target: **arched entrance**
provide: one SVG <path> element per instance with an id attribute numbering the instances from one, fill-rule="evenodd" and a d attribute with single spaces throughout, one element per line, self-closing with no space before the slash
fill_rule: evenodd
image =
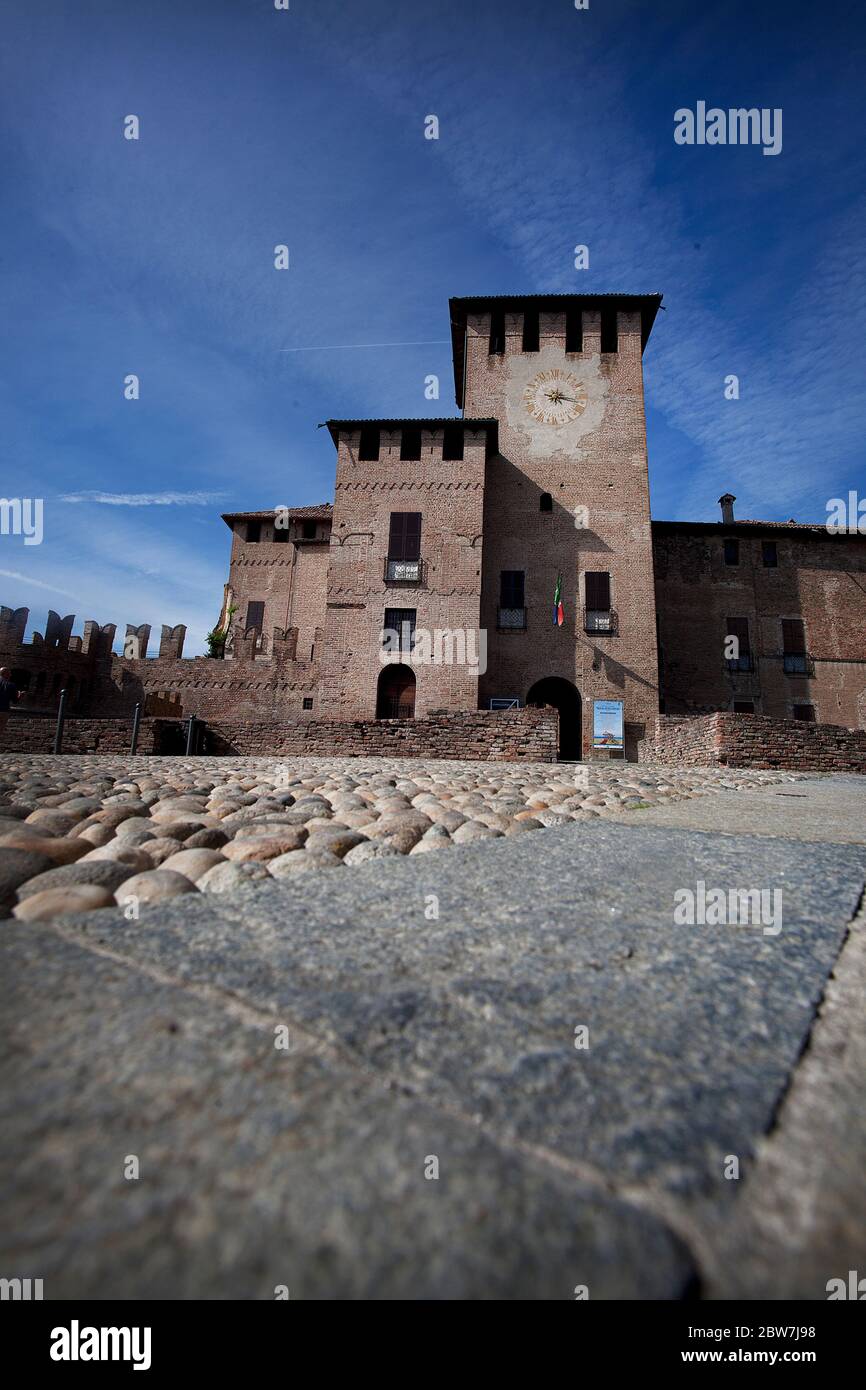
<path id="1" fill-rule="evenodd" d="M 401 664 L 387 664 L 383 669 L 378 679 L 377 690 L 376 719 L 414 718 L 416 682 L 415 673 L 408 667 Z"/>
<path id="2" fill-rule="evenodd" d="M 536 682 L 528 692 L 525 703 L 530 706 L 553 706 L 559 713 L 559 759 L 563 761 L 579 761 L 582 757 L 581 726 L 581 697 L 575 686 L 565 678 L 549 677 Z"/>

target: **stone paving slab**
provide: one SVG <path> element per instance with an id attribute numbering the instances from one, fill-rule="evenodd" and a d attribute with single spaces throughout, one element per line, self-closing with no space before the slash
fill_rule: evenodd
<path id="1" fill-rule="evenodd" d="M 760 791 L 719 789 L 714 795 L 688 801 L 647 806 L 639 811 L 625 813 L 631 822 L 731 834 L 753 834 L 787 839 L 834 843 L 866 844 L 866 777 L 853 775 L 834 775 L 830 777 L 806 776 L 790 784 L 763 787 Z"/>
<path id="2" fill-rule="evenodd" d="M 352 1056 L 470 1114 L 494 1132 L 596 1166 L 617 1181 L 651 1181 L 680 1192 L 731 1191 L 722 1174 L 725 1154 L 749 1155 L 798 1056 L 866 875 L 863 850 L 816 847 L 807 864 L 796 846 L 756 841 L 597 824 L 544 831 L 544 839 L 467 847 L 446 856 L 360 866 L 350 875 L 323 875 L 313 892 L 300 885 L 266 886 L 221 902 L 218 913 L 197 902 L 168 903 L 136 924 L 92 918 L 84 934 L 187 981 L 212 982 L 349 1050 Z M 709 885 L 782 887 L 785 919 L 779 936 L 764 935 L 759 926 L 673 926 L 674 891 L 702 879 Z M 589 1050 L 574 1049 L 574 1029 L 590 1028 Z M 438 901 L 439 921 L 426 919 L 433 895 Z"/>
<path id="3" fill-rule="evenodd" d="M 1 934 L 6 1026 L 14 1028 L 13 1095 L 3 1120 L 12 1162 L 23 1173 L 12 1209 L 20 1255 L 40 1255 L 63 1282 L 83 1265 L 89 1292 L 114 1286 L 125 1294 L 165 1279 L 178 1295 L 224 1296 L 233 1277 L 255 1297 L 251 1249 L 260 1249 L 264 1284 L 300 1282 L 309 1297 L 559 1296 L 561 1283 L 595 1282 L 605 1296 L 676 1297 L 690 1280 L 689 1261 L 662 1222 L 666 1202 L 731 1205 L 739 1186 L 722 1179 L 725 1156 L 737 1154 L 744 1166 L 773 1119 L 807 1037 L 866 878 L 866 853 L 857 846 L 793 845 L 781 841 L 596 822 L 316 876 L 316 883 L 267 884 L 208 901 L 192 895 L 143 909 L 137 924 L 108 909 L 50 927 L 5 922 Z M 702 878 L 708 885 L 783 888 L 783 926 L 777 937 L 750 926 L 674 926 L 672 894 Z M 458 1202 L 443 1216 L 420 1172 L 424 1157 L 445 1149 Z M 159 1154 L 150 1188 L 122 1182 L 117 1167 L 138 1142 Z M 282 1280 L 266 1233 L 273 1223 L 298 1262 Z M 288 1026 L 295 1051 L 272 1056 L 273 1027 Z M 589 1050 L 573 1047 L 577 1025 L 589 1026 Z M 45 1027 L 33 1025 L 33 999 L 45 1000 Z"/>
<path id="4" fill-rule="evenodd" d="M 43 1278 L 46 1299 L 230 1298 L 272 1299 L 279 1284 L 296 1298 L 573 1299 L 576 1284 L 586 1285 L 592 1298 L 678 1298 L 695 1276 L 689 1253 L 656 1217 L 530 1156 L 504 1149 L 471 1125 L 315 1048 L 285 1053 L 274 1048 L 275 1017 L 235 1008 L 217 992 L 205 999 L 172 982 L 67 942 L 41 926 L 10 926 L 3 931 L 0 979 L 4 1040 L 0 1078 L 4 1207 L 0 1264 L 5 1276 Z M 431 1155 L 439 1159 L 439 1179 L 424 1178 Z M 136 1181 L 124 1177 L 131 1155 L 140 1163 Z"/>

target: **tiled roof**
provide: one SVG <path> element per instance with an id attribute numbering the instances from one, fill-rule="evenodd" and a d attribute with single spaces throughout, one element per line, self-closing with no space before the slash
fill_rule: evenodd
<path id="1" fill-rule="evenodd" d="M 784 522 L 747 519 L 737 519 L 732 522 L 718 521 L 695 521 L 679 520 L 675 521 L 653 520 L 651 524 L 654 528 L 705 530 L 730 532 L 742 528 L 788 532 L 795 531 L 820 532 L 828 535 L 835 534 L 828 531 L 825 523 L 798 523 L 793 520 Z"/>
<path id="2" fill-rule="evenodd" d="M 312 520 L 317 519 L 330 520 L 333 512 L 333 505 L 325 503 L 286 509 L 289 518 Z M 271 507 L 266 509 L 222 514 L 222 518 L 230 528 L 233 521 L 247 519 L 254 520 L 258 519 L 263 520 L 273 518 L 277 507 Z"/>

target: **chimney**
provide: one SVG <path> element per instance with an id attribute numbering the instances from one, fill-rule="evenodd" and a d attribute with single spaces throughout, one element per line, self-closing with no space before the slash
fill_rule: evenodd
<path id="1" fill-rule="evenodd" d="M 727 493 L 718 499 L 722 512 L 722 520 L 723 524 L 733 524 L 735 520 L 733 509 L 733 504 L 736 499 L 734 495 Z"/>

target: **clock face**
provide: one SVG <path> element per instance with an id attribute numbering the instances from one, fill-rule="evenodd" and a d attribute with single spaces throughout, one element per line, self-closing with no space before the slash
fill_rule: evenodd
<path id="1" fill-rule="evenodd" d="M 560 426 L 576 419 L 583 413 L 587 403 L 587 392 L 582 383 L 571 373 L 560 369 L 552 368 L 538 372 L 524 388 L 523 399 L 525 410 L 540 423 Z"/>

